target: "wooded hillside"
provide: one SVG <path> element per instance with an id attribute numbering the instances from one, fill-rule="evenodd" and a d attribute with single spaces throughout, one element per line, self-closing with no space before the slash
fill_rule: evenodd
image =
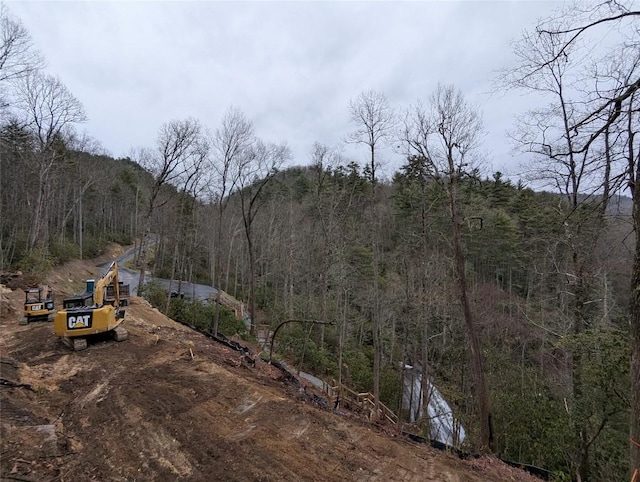
<path id="1" fill-rule="evenodd" d="M 517 126 L 516 144 L 532 158 L 527 177 L 518 182 L 480 169 L 482 121 L 479 109 L 469 104 L 457 88 L 443 85 L 416 105 L 393 108 L 383 94 L 366 90 L 345 106 L 354 124 L 347 141 L 363 147 L 364 165 L 344 157 L 338 147 L 315 144 L 309 165 L 293 167 L 289 147 L 259 139 L 249 118 L 231 106 L 218 126 L 210 130 L 197 119 L 171 120 L 160 126 L 156 145 L 132 151 L 130 159 L 114 159 L 77 129 L 86 117 L 81 104 L 57 78 L 45 73 L 27 33 L 3 6 L 0 74 L 3 102 L 0 130 L 0 267 L 41 273 L 57 262 L 95 254 L 108 241 L 137 245 L 142 288 L 146 267 L 159 277 L 211 284 L 248 303 L 253 324 L 276 325 L 290 319 L 324 321 L 333 325 L 291 324 L 281 335 L 279 350 L 301 368 L 372 394 L 403 416 L 402 381 L 405 364 L 419 367 L 438 386 L 467 430 L 469 448 L 492 451 L 504 457 L 553 469 L 561 480 L 622 480 L 638 465 L 640 418 L 640 255 L 634 237 L 640 222 L 637 191 L 639 136 L 637 12 L 615 4 L 615 13 L 599 7 L 577 16 L 538 25 L 536 35 L 526 34 L 514 47 L 521 66 L 503 74 L 502 85 L 544 93 L 544 108 L 524 115 Z M 630 38 L 615 47 L 618 60 L 603 75 L 580 57 L 580 35 L 602 23 L 614 24 Z M 380 174 L 381 148 L 391 142 L 402 152 L 404 163 L 388 180 Z M 534 179 L 557 189 L 539 193 L 526 186 Z M 424 417 L 415 428 L 428 434 L 429 418 Z M 210 329 L 218 332 L 217 312 Z"/>

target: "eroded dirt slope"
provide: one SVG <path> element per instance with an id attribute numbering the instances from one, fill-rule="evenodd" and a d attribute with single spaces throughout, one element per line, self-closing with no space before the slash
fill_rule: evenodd
<path id="1" fill-rule="evenodd" d="M 71 352 L 54 336 L 51 323 L 18 324 L 22 294 L 16 291 L 6 295 L 14 309 L 4 310 L 0 318 L 0 436 L 0 480 L 66 481 L 247 480 L 280 481 L 284 480 L 475 481 L 532 480 L 525 473 L 494 463 L 467 462 L 410 441 L 352 416 L 342 416 L 313 405 L 278 369 L 259 360 L 254 368 L 242 364 L 238 353 L 164 317 L 141 299 L 133 298 L 125 322 L 130 338 L 122 343 L 100 339 L 83 352 Z"/>

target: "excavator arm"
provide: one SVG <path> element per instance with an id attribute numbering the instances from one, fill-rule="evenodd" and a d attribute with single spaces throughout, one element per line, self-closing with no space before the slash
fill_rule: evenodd
<path id="1" fill-rule="evenodd" d="M 102 306 L 104 303 L 104 299 L 107 287 L 113 283 L 115 298 L 113 305 L 117 309 L 120 304 L 120 298 L 118 278 L 118 268 L 117 264 L 114 260 L 107 268 L 101 277 L 96 283 L 94 297 L 94 301 L 97 306 Z"/>

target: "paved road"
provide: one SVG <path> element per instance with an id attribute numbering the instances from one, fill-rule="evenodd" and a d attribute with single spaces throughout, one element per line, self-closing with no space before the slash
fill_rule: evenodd
<path id="1" fill-rule="evenodd" d="M 189 283 L 183 281 L 180 285 L 180 292 L 186 297 L 201 300 L 209 299 L 211 295 L 215 294 L 217 290 L 211 286 L 207 285 Z M 170 284 L 169 279 L 152 278 L 154 277 L 148 278 L 145 279 L 155 281 L 162 285 L 165 289 L 169 290 Z M 179 283 L 176 279 L 171 284 L 171 292 L 177 292 Z M 137 289 L 138 276 L 137 274 L 136 279 L 136 287 Z"/>
<path id="2" fill-rule="evenodd" d="M 134 254 L 134 247 L 115 259 L 117 260 L 119 272 L 119 280 L 126 284 L 130 284 L 131 295 L 137 295 L 137 289 L 139 281 L 139 271 L 129 269 L 124 267 L 125 263 L 131 260 Z M 180 291 L 185 297 L 194 298 L 200 300 L 204 300 L 208 299 L 218 291 L 214 287 L 207 285 L 189 283 L 183 281 L 180 286 Z M 144 277 L 146 282 L 150 280 L 156 281 L 166 289 L 169 290 L 170 281 L 167 279 L 156 278 L 148 275 Z M 177 292 L 179 283 L 176 279 L 171 284 L 171 291 Z M 109 263 L 102 265 L 106 267 Z"/>

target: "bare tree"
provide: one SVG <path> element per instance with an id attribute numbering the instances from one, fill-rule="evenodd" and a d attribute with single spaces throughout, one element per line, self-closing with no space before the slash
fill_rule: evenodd
<path id="1" fill-rule="evenodd" d="M 632 469 L 640 470 L 640 243 L 638 239 L 640 229 L 640 95 L 634 91 L 634 95 L 630 97 L 625 114 L 627 121 L 627 129 L 626 133 L 627 141 L 625 156 L 628 164 L 627 177 L 633 200 L 633 212 L 634 230 L 636 234 L 636 243 L 632 273 L 631 290 L 631 321 L 630 325 L 631 339 L 631 366 L 630 370 L 632 399 L 631 408 L 631 428 L 630 460 Z"/>
<path id="2" fill-rule="evenodd" d="M 198 218 L 196 214 L 196 203 L 201 197 L 206 186 L 206 174 L 210 171 L 209 144 L 206 138 L 201 135 L 194 141 L 193 152 L 184 159 L 184 173 L 175 184 L 179 191 L 178 213 L 173 239 L 173 253 L 172 272 L 169 285 L 169 294 L 172 289 L 172 283 L 176 273 L 176 263 L 179 267 L 178 292 L 182 291 L 182 282 L 186 277 L 191 283 L 193 270 L 193 254 L 197 245 Z M 166 313 L 168 313 L 171 300 L 171 295 L 167 298 Z"/>
<path id="3" fill-rule="evenodd" d="M 222 242 L 223 232 L 222 227 L 224 214 L 230 198 L 230 194 L 235 190 L 240 174 L 239 168 L 242 164 L 242 159 L 247 153 L 254 141 L 254 132 L 253 125 L 238 108 L 230 107 L 226 112 L 223 118 L 221 127 L 216 130 L 212 143 L 213 151 L 213 170 L 215 177 L 210 186 L 211 194 L 217 206 L 217 239 L 215 246 L 213 278 L 212 282 L 217 291 L 218 295 L 221 288 L 221 274 Z M 217 336 L 219 323 L 220 309 L 218 302 L 215 311 L 212 333 Z"/>
<path id="4" fill-rule="evenodd" d="M 9 81 L 13 81 L 34 73 L 42 68 L 44 63 L 42 58 L 38 52 L 34 48 L 30 34 L 20 21 L 11 15 L 4 3 L 0 3 L 0 108 L 5 107 L 8 103 L 8 99 L 2 99 L 2 85 Z"/>
<path id="5" fill-rule="evenodd" d="M 561 269 L 571 274 L 568 289 L 572 295 L 571 325 L 573 334 L 579 336 L 589 325 L 588 307 L 594 275 L 594 259 L 597 243 L 606 228 L 606 210 L 611 192 L 619 190 L 620 177 L 611 180 L 615 157 L 611 148 L 613 126 L 604 133 L 604 144 L 591 142 L 586 146 L 581 146 L 592 134 L 591 126 L 575 124 L 585 113 L 583 107 L 588 94 L 578 85 L 587 79 L 585 67 L 601 78 L 601 88 L 608 84 L 604 75 L 609 68 L 600 62 L 594 66 L 582 65 L 573 59 L 577 45 L 566 45 L 570 34 L 552 36 L 527 33 L 513 46 L 519 65 L 504 74 L 503 83 L 507 88 L 517 88 L 540 93 L 542 98 L 552 100 L 547 107 L 534 110 L 520 117 L 517 134 L 514 138 L 519 148 L 537 161 L 529 172 L 530 177 L 550 182 L 566 199 L 570 211 L 564 221 L 565 233 L 564 243 L 570 254 L 569 266 Z M 583 380 L 583 348 L 578 344 L 571 349 L 571 420 L 579 445 L 576 449 L 575 466 L 580 478 L 589 479 L 589 449 L 608 421 L 603 419 L 599 427 L 590 429 L 588 420 L 594 418 L 587 408 L 589 403 Z M 549 24 L 550 28 L 560 29 L 558 24 Z"/>
<path id="6" fill-rule="evenodd" d="M 74 124 L 85 121 L 86 117 L 81 103 L 73 96 L 59 79 L 39 72 L 27 74 L 16 82 L 16 114 L 24 126 L 33 137 L 35 144 L 35 165 L 38 175 L 38 192 L 33 211 L 32 225 L 29 237 L 29 247 L 34 248 L 36 244 L 46 245 L 48 238 L 46 209 L 51 191 L 53 169 L 63 156 L 65 138 Z"/>
<path id="7" fill-rule="evenodd" d="M 584 159 L 590 152 L 601 151 L 605 162 L 588 167 L 606 181 L 611 177 L 616 159 L 625 160 L 618 172 L 629 187 L 633 201 L 633 217 L 636 234 L 640 231 L 639 150 L 637 133 L 640 129 L 638 114 L 638 91 L 640 87 L 640 72 L 637 61 L 640 45 L 639 10 L 630 2 L 608 1 L 590 5 L 580 4 L 570 5 L 554 18 L 538 23 L 532 42 L 535 46 L 550 44 L 554 48 L 541 51 L 535 63 L 523 63 L 517 76 L 524 83 L 534 77 L 552 79 L 549 74 L 556 66 L 565 64 L 567 56 L 576 51 L 581 59 L 593 57 L 594 50 L 587 46 L 590 35 L 609 35 L 609 42 L 603 43 L 593 64 L 578 63 L 573 81 L 574 91 L 580 93 L 578 107 L 567 117 L 563 128 L 565 139 L 571 132 L 571 142 L 560 146 L 546 148 L 549 158 L 567 160 Z M 631 352 L 631 384 L 630 465 L 632 470 L 640 468 L 640 243 L 636 243 L 636 250 L 632 274 L 630 314 Z M 625 59 L 614 66 L 615 76 L 608 67 L 614 59 Z"/>
<path id="8" fill-rule="evenodd" d="M 331 283 L 331 266 L 335 262 L 334 258 L 337 250 L 339 226 L 344 220 L 344 206 L 350 203 L 349 198 L 349 192 L 337 189 L 332 181 L 332 176 L 335 169 L 345 162 L 341 154 L 336 148 L 331 148 L 316 142 L 313 146 L 311 157 L 313 177 L 312 181 L 314 202 L 313 207 L 316 212 L 321 231 L 322 251 L 321 264 L 319 273 L 321 301 L 321 312 L 320 319 L 328 320 L 328 309 L 329 287 Z M 324 346 L 325 325 L 320 325 L 320 347 Z M 339 378 L 341 374 L 341 364 L 342 351 L 339 349 Z"/>
<path id="9" fill-rule="evenodd" d="M 403 260 L 406 305 L 411 307 L 414 316 L 405 316 L 405 333 L 421 333 L 421 343 L 418 345 L 414 336 L 408 336 L 405 340 L 404 352 L 409 356 L 411 366 L 419 362 L 422 368 L 421 375 L 421 397 L 417 393 L 418 400 L 422 399 L 422 423 L 426 433 L 430 433 L 430 418 L 428 410 L 431 396 L 430 389 L 430 378 L 431 369 L 429 355 L 432 325 L 431 321 L 440 310 L 438 304 L 443 304 L 440 285 L 448 270 L 447 263 L 433 247 L 434 228 L 431 224 L 430 215 L 435 203 L 429 196 L 432 180 L 432 171 L 422 157 L 413 155 L 408 158 L 406 163 L 402 168 L 402 183 L 404 188 L 416 197 L 407 203 L 417 211 L 414 222 L 405 234 L 407 238 Z"/>
<path id="10" fill-rule="evenodd" d="M 64 239 L 67 224 L 70 218 L 74 216 L 74 226 L 78 228 L 74 233 L 74 241 L 78 242 L 80 259 L 83 259 L 84 233 L 83 198 L 87 190 L 103 176 L 101 172 L 81 161 L 81 157 L 86 154 L 99 155 L 106 153 L 100 143 L 86 133 L 71 133 L 67 141 L 67 148 L 68 152 L 65 172 L 72 173 L 74 179 L 81 180 L 81 183 L 75 182 L 69 183 L 68 187 L 72 193 L 72 199 L 64 214 L 60 223 L 60 238 Z"/>
<path id="11" fill-rule="evenodd" d="M 369 166 L 365 170 L 369 175 L 371 184 L 370 207 L 369 212 L 370 220 L 373 278 L 373 285 L 370 293 L 371 321 L 373 334 L 374 354 L 374 370 L 373 391 L 376 417 L 377 416 L 380 400 L 380 379 L 382 352 L 381 329 L 381 309 L 379 291 L 379 234 L 378 217 L 375 213 L 376 197 L 376 169 L 379 163 L 378 151 L 382 144 L 392 135 L 395 121 L 395 115 L 384 95 L 374 91 L 364 91 L 354 100 L 350 101 L 349 108 L 351 120 L 357 128 L 347 136 L 347 141 L 352 143 L 363 144 L 368 147 L 370 157 Z"/>
<path id="12" fill-rule="evenodd" d="M 458 283 L 459 296 L 470 346 L 474 388 L 477 395 L 478 413 L 480 425 L 481 444 L 483 448 L 493 450 L 492 414 L 490 400 L 484 372 L 480 339 L 477 324 L 474 318 L 469 297 L 461 229 L 460 203 L 458 191 L 461 180 L 472 172 L 472 167 L 478 161 L 476 153 L 482 128 L 482 121 L 476 109 L 466 102 L 461 92 L 452 86 L 438 85 L 437 89 L 430 99 L 430 104 L 427 110 L 421 102 L 409 109 L 406 114 L 401 136 L 407 157 L 422 162 L 421 169 L 427 172 L 434 181 L 438 182 L 447 194 L 452 228 L 452 237 L 455 271 Z"/>
<path id="13" fill-rule="evenodd" d="M 237 183 L 238 193 L 240 200 L 244 230 L 248 248 L 250 284 L 249 307 L 251 319 L 251 333 L 255 329 L 255 300 L 256 294 L 255 269 L 255 247 L 253 241 L 253 230 L 254 222 L 262 204 L 261 195 L 264 189 L 277 173 L 282 164 L 291 157 L 290 149 L 285 145 L 266 144 L 262 141 L 256 140 L 253 145 L 234 161 L 237 165 L 238 177 Z"/>
<path id="14" fill-rule="evenodd" d="M 152 150 L 144 149 L 137 152 L 137 161 L 153 175 L 153 184 L 149 193 L 147 209 L 143 223 L 143 230 L 141 243 L 140 274 L 138 288 L 139 294 L 143 290 L 147 265 L 147 245 L 150 234 L 152 216 L 156 208 L 162 204 L 159 197 L 162 189 L 167 185 L 177 186 L 186 182 L 194 175 L 194 167 L 202 157 L 203 143 L 200 123 L 193 118 L 180 121 L 173 121 L 163 124 L 159 132 L 156 148 Z"/>
<path id="15" fill-rule="evenodd" d="M 385 95 L 375 91 L 364 91 L 355 99 L 349 102 L 350 121 L 358 127 L 347 136 L 347 142 L 366 145 L 369 150 L 370 162 L 368 169 L 372 185 L 376 184 L 376 169 L 381 161 L 377 157 L 377 150 L 392 136 L 395 123 L 395 115 L 389 104 Z"/>

